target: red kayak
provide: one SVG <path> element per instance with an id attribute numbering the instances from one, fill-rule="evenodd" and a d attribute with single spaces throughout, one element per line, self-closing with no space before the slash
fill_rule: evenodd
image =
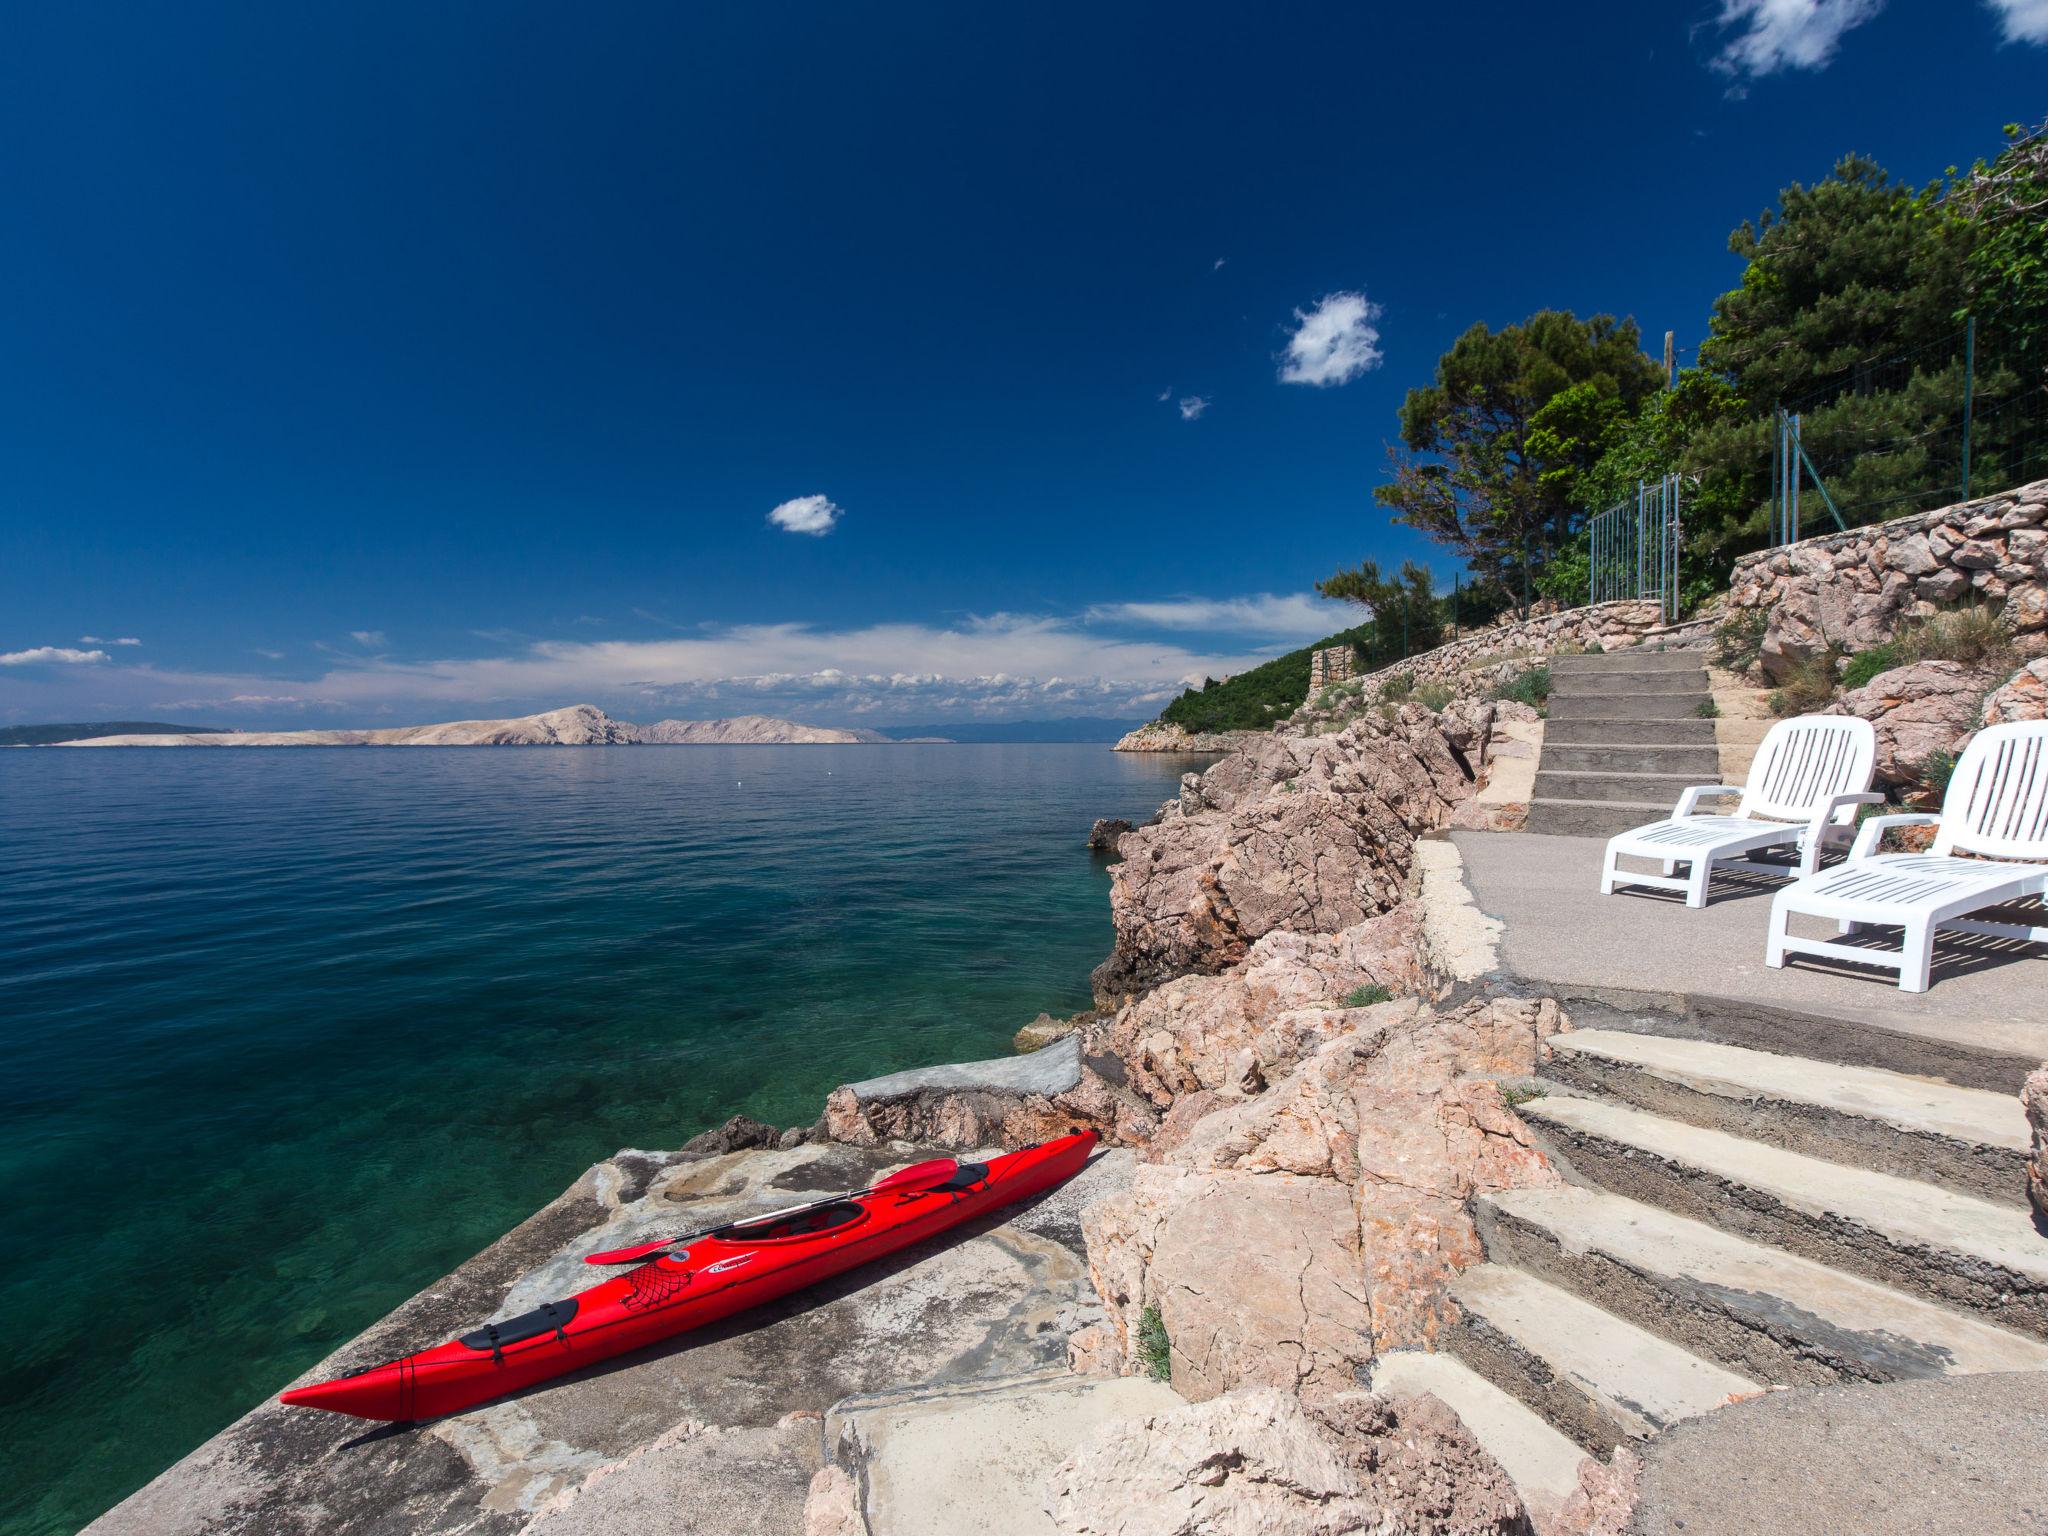
<path id="1" fill-rule="evenodd" d="M 996 1157 L 986 1164 L 942 1160 L 905 1169 L 867 1189 L 680 1238 L 665 1239 L 587 1258 L 592 1264 L 623 1263 L 656 1253 L 651 1260 L 574 1296 L 476 1330 L 437 1347 L 353 1374 L 285 1392 L 280 1401 L 376 1420 L 407 1421 L 449 1414 L 718 1320 L 904 1248 L 986 1212 L 1040 1193 L 1078 1172 L 1097 1138 L 1084 1131 Z"/>

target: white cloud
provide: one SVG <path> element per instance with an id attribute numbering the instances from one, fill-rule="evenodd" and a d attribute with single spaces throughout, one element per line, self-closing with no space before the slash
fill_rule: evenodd
<path id="1" fill-rule="evenodd" d="M 821 537 L 829 533 L 843 514 L 843 509 L 823 495 L 809 495 L 782 502 L 768 513 L 768 521 L 785 531 Z"/>
<path id="2" fill-rule="evenodd" d="M 388 636 L 382 630 L 355 630 L 349 632 L 350 638 L 360 645 L 367 648 L 382 648 L 388 644 Z"/>
<path id="3" fill-rule="evenodd" d="M 1192 421 L 1200 418 L 1209 407 L 1211 401 L 1208 397 L 1192 396 L 1179 399 L 1178 408 L 1181 418 L 1186 421 Z"/>
<path id="4" fill-rule="evenodd" d="M 1171 385 L 1160 392 L 1156 398 L 1161 403 L 1165 403 L 1171 400 L 1173 396 L 1173 391 Z"/>
<path id="5" fill-rule="evenodd" d="M 109 639 L 89 635 L 80 637 L 80 643 L 88 646 L 109 645 L 125 647 L 140 646 L 142 642 L 136 638 L 128 637 Z"/>
<path id="6" fill-rule="evenodd" d="M 1739 28 L 1712 62 L 1716 70 L 1742 77 L 1762 77 L 1793 69 L 1820 70 L 1830 63 L 1844 34 L 1879 15 L 1885 0 L 1723 0 L 1717 23 L 1722 29 Z M 2040 4 L 2040 0 L 2007 0 L 2011 3 Z"/>
<path id="7" fill-rule="evenodd" d="M 108 654 L 101 649 L 81 650 L 63 647 L 42 646 L 19 651 L 0 653 L 0 666 L 23 666 L 49 664 L 88 664 L 108 661 Z"/>
<path id="8" fill-rule="evenodd" d="M 1226 265 L 1226 258 L 1215 258 L 1211 271 L 1220 270 Z"/>
<path id="9" fill-rule="evenodd" d="M 1998 18 L 2003 43 L 2021 42 L 2048 45 L 2048 0 L 1985 0 Z"/>
<path id="10" fill-rule="evenodd" d="M 1344 611 L 1337 605 L 1308 593 L 1279 595 L 1266 593 L 1221 599 L 1181 598 L 1093 605 L 1084 616 L 1088 623 L 1181 631 L 1244 634 L 1278 641 L 1320 638 L 1343 626 Z"/>
<path id="11" fill-rule="evenodd" d="M 1295 310 L 1296 328 L 1289 339 L 1278 378 L 1283 382 L 1323 386 L 1339 386 L 1377 367 L 1382 359 L 1376 322 L 1383 310 L 1361 292 L 1337 291 L 1324 296 L 1311 311 Z"/>

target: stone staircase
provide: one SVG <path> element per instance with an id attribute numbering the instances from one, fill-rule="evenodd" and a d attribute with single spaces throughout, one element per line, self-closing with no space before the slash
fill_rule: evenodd
<path id="1" fill-rule="evenodd" d="M 1670 814 L 1681 790 L 1690 785 L 1720 781 L 1714 721 L 1699 712 L 1710 696 L 1701 652 L 1639 649 L 1610 653 L 1552 657 L 1548 719 L 1526 827 L 1529 832 L 1609 836 Z"/>
<path id="2" fill-rule="evenodd" d="M 2026 1128 L 2016 1091 L 1988 1092 L 1978 1071 L 1950 1074 L 1978 1086 L 1871 1066 L 1851 1023 L 1820 1031 L 1802 1015 L 1810 1057 L 1759 1051 L 1694 1020 L 1683 1028 L 1659 1015 L 1612 1015 L 1619 1025 L 1560 1033 L 1522 1114 L 1568 1183 L 1481 1196 L 1476 1208 L 1486 1259 L 1453 1282 L 1460 1313 L 1436 1354 L 1390 1353 L 1374 1365 L 1374 1390 L 1436 1392 L 1503 1464 L 1540 1520 L 1571 1492 L 1579 1457 L 1647 1439 L 1673 1424 L 1777 1387 L 1893 1381 L 2048 1368 L 2048 1240 L 2035 1227 L 2025 1193 Z"/>

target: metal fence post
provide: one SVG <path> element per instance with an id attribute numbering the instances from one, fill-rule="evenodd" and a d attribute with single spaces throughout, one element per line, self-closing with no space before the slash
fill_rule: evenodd
<path id="1" fill-rule="evenodd" d="M 1961 456 L 1961 499 L 1968 500 L 1970 496 L 1972 419 L 1973 415 L 1975 341 L 1975 315 L 1967 317 L 1965 339 L 1965 356 L 1966 372 L 1963 405 Z"/>

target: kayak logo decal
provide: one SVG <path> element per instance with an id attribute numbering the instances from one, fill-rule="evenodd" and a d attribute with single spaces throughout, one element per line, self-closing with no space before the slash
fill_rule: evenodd
<path id="1" fill-rule="evenodd" d="M 722 1260 L 708 1266 L 701 1272 L 705 1274 L 721 1274 L 738 1268 L 752 1262 L 757 1255 L 750 1253 L 746 1253 Z"/>

